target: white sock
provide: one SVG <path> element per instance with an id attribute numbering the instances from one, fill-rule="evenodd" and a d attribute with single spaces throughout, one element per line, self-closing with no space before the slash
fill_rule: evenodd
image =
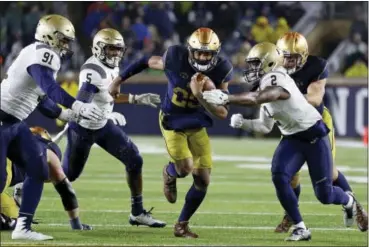
<path id="1" fill-rule="evenodd" d="M 348 203 L 344 206 L 346 209 L 352 208 L 353 206 L 353 204 L 354 200 L 352 196 L 348 194 L 349 198 L 349 199 Z"/>
<path id="2" fill-rule="evenodd" d="M 303 221 L 299 222 L 299 223 L 295 225 L 295 228 L 301 228 L 306 229 L 306 227 Z"/>

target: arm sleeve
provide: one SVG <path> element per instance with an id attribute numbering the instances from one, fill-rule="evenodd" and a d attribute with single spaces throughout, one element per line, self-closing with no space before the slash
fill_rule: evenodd
<path id="1" fill-rule="evenodd" d="M 100 72 L 93 69 L 82 69 L 79 75 L 80 88 L 78 94 L 76 98 L 81 101 L 85 103 L 90 103 L 96 93 L 99 93 L 99 89 L 102 85 L 103 76 Z"/>
<path id="2" fill-rule="evenodd" d="M 233 68 L 232 64 L 228 61 L 227 60 L 225 67 L 224 72 L 225 70 L 225 74 L 222 80 L 222 83 L 228 82 L 232 80 L 233 76 Z"/>
<path id="3" fill-rule="evenodd" d="M 148 68 L 148 62 L 150 58 L 149 56 L 143 56 L 142 58 L 134 62 L 127 66 L 127 68 L 123 69 L 121 73 L 120 74 L 120 78 L 121 76 L 122 80 L 126 80 L 134 75 L 139 73 L 144 70 Z"/>
<path id="4" fill-rule="evenodd" d="M 274 124 L 274 120 L 268 116 L 263 107 L 261 107 L 260 110 L 260 115 L 258 119 L 251 119 L 253 120 L 248 119 L 244 119 L 243 122 L 242 128 L 247 130 L 251 130 L 256 132 L 265 133 L 269 133 L 273 128 Z"/>
<path id="5" fill-rule="evenodd" d="M 61 113 L 62 109 L 53 101 L 46 95 L 39 97 L 39 103 L 37 107 L 38 110 L 44 115 L 50 118 L 54 118 L 52 119 L 58 118 Z"/>
<path id="6" fill-rule="evenodd" d="M 49 98 L 55 102 L 60 104 L 66 107 L 71 108 L 76 99 L 71 96 L 63 89 L 59 85 L 55 80 L 53 76 L 54 71 L 49 67 L 44 66 L 39 64 L 32 64 L 27 69 L 28 74 L 33 78 L 36 83 L 44 92 Z"/>

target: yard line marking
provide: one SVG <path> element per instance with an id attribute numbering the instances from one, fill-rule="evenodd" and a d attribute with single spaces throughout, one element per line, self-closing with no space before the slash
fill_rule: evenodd
<path id="1" fill-rule="evenodd" d="M 195 213 L 197 214 L 212 215 L 264 215 L 271 216 L 275 215 L 279 216 L 283 214 L 280 213 L 257 212 L 231 212 L 213 211 L 215 212 L 209 211 L 199 211 Z M 107 209 L 91 210 L 86 210 L 80 209 L 81 212 L 85 212 L 104 213 L 129 213 L 132 211 L 128 210 L 111 210 Z M 334 214 L 314 213 L 303 213 L 303 216 L 340 216 L 343 214 Z M 178 211 L 165 211 L 155 210 L 155 214 L 178 214 Z M 39 210 L 41 211 L 54 212 L 60 212 L 60 210 L 54 209 L 47 209 L 43 208 Z"/>
<path id="2" fill-rule="evenodd" d="M 207 200 L 209 200 L 213 203 L 235 203 L 256 204 L 280 204 L 278 200 L 262 201 L 261 199 L 260 201 L 256 200 L 221 200 L 213 198 L 209 199 Z M 124 198 L 115 198 L 95 197 L 78 197 L 79 200 L 86 200 L 107 201 L 130 201 L 130 197 Z M 167 202 L 167 200 L 165 199 L 145 197 L 144 199 L 147 203 L 148 201 L 155 202 Z M 322 205 L 319 201 L 299 201 L 299 204 L 311 204 Z M 60 200 L 60 197 L 42 197 L 41 200 Z M 361 205 L 367 205 L 367 202 L 360 202 Z M 183 199 L 177 199 L 182 202 L 185 200 Z"/>
<path id="3" fill-rule="evenodd" d="M 192 228 L 207 229 L 231 229 L 252 230 L 270 230 L 275 229 L 275 226 L 254 226 L 256 227 L 248 226 L 214 226 L 198 225 L 194 225 L 194 224 L 190 227 Z M 314 228 L 310 228 L 308 229 L 319 231 L 358 231 L 357 229 L 349 228 L 325 228 L 318 227 Z M 106 228 L 117 227 L 132 227 L 131 225 L 127 224 L 111 224 L 107 225 L 103 224 L 92 224 L 92 227 L 102 227 Z M 60 223 L 48 223 L 47 226 L 66 227 L 66 226 L 70 227 L 70 224 Z"/>

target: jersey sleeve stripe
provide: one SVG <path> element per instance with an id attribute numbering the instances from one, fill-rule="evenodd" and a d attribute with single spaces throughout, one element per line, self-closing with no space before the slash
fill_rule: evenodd
<path id="1" fill-rule="evenodd" d="M 81 71 L 85 69 L 88 69 L 93 70 L 100 74 L 101 78 L 103 79 L 107 78 L 107 75 L 104 69 L 98 65 L 89 63 L 90 64 L 85 64 L 81 67 Z"/>
<path id="2" fill-rule="evenodd" d="M 43 48 L 50 49 L 50 46 L 49 46 L 45 44 L 40 44 L 36 46 L 36 50 L 43 49 Z"/>

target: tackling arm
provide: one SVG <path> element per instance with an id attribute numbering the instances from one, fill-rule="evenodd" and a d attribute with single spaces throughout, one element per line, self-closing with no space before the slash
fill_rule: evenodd
<path id="1" fill-rule="evenodd" d="M 269 86 L 264 89 L 258 92 L 249 92 L 236 95 L 229 95 L 228 98 L 228 103 L 230 104 L 247 105 L 257 105 L 265 103 L 272 102 L 278 100 L 285 100 L 289 98 L 290 96 L 289 92 L 288 92 L 283 88 L 279 86 Z"/>
<path id="2" fill-rule="evenodd" d="M 317 107 L 322 103 L 325 92 L 326 79 L 322 79 L 311 83 L 308 87 L 307 89 L 307 93 L 305 96 L 305 97 L 309 103 L 315 107 Z"/>

